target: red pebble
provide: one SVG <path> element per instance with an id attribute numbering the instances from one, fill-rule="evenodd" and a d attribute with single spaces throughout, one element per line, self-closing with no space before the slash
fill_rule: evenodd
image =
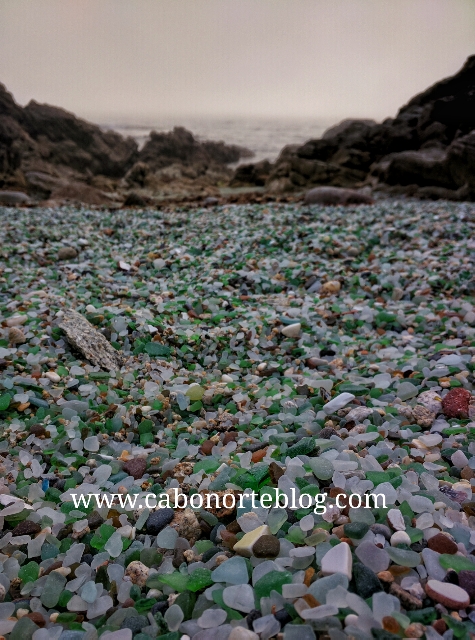
<path id="1" fill-rule="evenodd" d="M 447 630 L 447 626 L 444 620 L 440 619 L 435 621 L 432 624 L 432 626 L 436 631 L 440 635 L 441 635 Z"/>
<path id="2" fill-rule="evenodd" d="M 200 452 L 204 455 L 210 455 L 213 448 L 215 444 L 216 443 L 210 440 L 205 440 L 202 444 L 200 448 Z"/>
<path id="3" fill-rule="evenodd" d="M 452 388 L 442 400 L 443 413 L 449 418 L 468 418 L 468 413 L 469 403 L 471 396 L 470 392 L 465 389 L 458 387 L 460 388 Z"/>

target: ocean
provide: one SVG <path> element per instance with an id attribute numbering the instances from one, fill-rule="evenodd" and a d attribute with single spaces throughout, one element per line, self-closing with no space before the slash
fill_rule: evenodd
<path id="1" fill-rule="evenodd" d="M 125 136 L 131 136 L 136 140 L 140 148 L 144 145 L 151 131 L 164 132 L 172 130 L 174 126 L 182 126 L 192 132 L 198 140 L 206 140 L 223 141 L 228 144 L 236 144 L 247 148 L 254 152 L 254 157 L 243 159 L 241 163 L 256 162 L 263 159 L 275 161 L 283 147 L 289 144 L 302 144 L 311 138 L 319 138 L 325 130 L 337 123 L 333 120 L 311 119 L 242 118 L 170 117 L 160 117 L 153 121 L 145 122 L 134 122 L 132 118 L 119 123 L 104 123 L 103 127 L 115 130 Z"/>

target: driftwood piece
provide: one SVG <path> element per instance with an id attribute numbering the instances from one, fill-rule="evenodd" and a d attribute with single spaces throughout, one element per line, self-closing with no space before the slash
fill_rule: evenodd
<path id="1" fill-rule="evenodd" d="M 66 339 L 73 348 L 77 350 L 88 360 L 94 365 L 110 371 L 115 371 L 121 368 L 122 362 L 122 357 L 112 346 L 102 334 L 94 328 L 92 324 L 80 314 L 73 310 L 66 310 L 58 325 L 66 335 Z"/>

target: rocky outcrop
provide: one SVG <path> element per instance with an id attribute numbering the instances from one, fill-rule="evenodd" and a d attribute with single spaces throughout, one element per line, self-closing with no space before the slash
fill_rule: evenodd
<path id="1" fill-rule="evenodd" d="M 193 167 L 197 170 L 205 171 L 213 165 L 221 166 L 237 162 L 243 157 L 248 157 L 254 155 L 248 150 L 235 145 L 227 145 L 223 142 L 205 141 L 201 142 L 196 139 L 191 132 L 182 127 L 175 127 L 172 132 L 164 133 L 151 132 L 150 138 L 139 153 L 139 161 L 147 165 L 153 172 L 174 164 Z"/>
<path id="2" fill-rule="evenodd" d="M 148 141 L 140 152 L 133 138 L 125 138 L 113 131 L 106 131 L 62 109 L 33 101 L 23 108 L 18 105 L 4 86 L 0 84 L 0 190 L 25 191 L 25 203 L 30 197 L 36 201 L 48 199 L 57 203 L 66 201 L 99 204 L 130 202 L 135 198 L 128 196 L 138 188 L 147 192 L 135 196 L 143 202 L 153 202 L 152 198 L 168 190 L 171 182 L 176 193 L 211 195 L 217 184 L 226 184 L 233 173 L 227 166 L 253 154 L 248 150 L 221 142 L 199 141 L 188 131 L 179 127 L 168 133 L 152 133 Z"/>
<path id="3" fill-rule="evenodd" d="M 235 186 L 237 187 L 250 184 L 257 186 L 264 186 L 269 178 L 270 177 L 272 165 L 267 159 L 260 162 L 240 165 L 236 170 L 231 181 L 231 186 Z"/>
<path id="4" fill-rule="evenodd" d="M 135 161 L 138 153 L 136 142 L 131 138 L 124 138 L 120 135 L 112 131 L 104 131 L 99 127 L 78 118 L 73 114 L 57 107 L 37 103 L 32 101 L 23 110 L 22 125 L 31 138 L 37 142 L 39 152 L 44 159 L 54 165 L 62 165 L 82 173 L 98 174 L 111 177 L 122 177 Z"/>
<path id="5" fill-rule="evenodd" d="M 328 130 L 320 139 L 310 140 L 303 145 L 286 147 L 271 168 L 265 186 L 271 192 L 300 191 L 319 185 L 360 188 L 367 185 L 383 190 L 394 189 L 398 192 L 423 197 L 463 199 L 475 199 L 475 56 L 471 56 L 455 76 L 443 80 L 413 98 L 400 110 L 395 118 L 390 118 L 379 124 L 369 120 L 347 120 Z M 239 167 L 233 180 L 259 185 L 261 180 L 250 165 L 244 173 Z"/>

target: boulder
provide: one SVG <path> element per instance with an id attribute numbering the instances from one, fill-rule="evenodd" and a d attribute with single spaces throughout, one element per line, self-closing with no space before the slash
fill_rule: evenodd
<path id="1" fill-rule="evenodd" d="M 244 164 L 237 167 L 232 178 L 230 185 L 232 187 L 252 185 L 253 186 L 264 186 L 270 175 L 272 166 L 268 160 L 264 160 L 257 163 L 251 164 Z"/>
<path id="2" fill-rule="evenodd" d="M 416 184 L 422 186 L 427 186 L 431 185 L 438 186 L 448 189 L 456 188 L 456 184 L 451 175 L 448 165 L 446 151 L 436 148 L 427 148 L 416 151 L 405 151 L 389 156 L 383 166 L 384 168 L 380 175 L 384 182 L 391 185 L 405 185 Z"/>
<path id="3" fill-rule="evenodd" d="M 57 189 L 65 184 L 59 177 L 40 171 L 28 171 L 24 173 L 25 180 L 29 193 L 36 196 L 41 199 L 45 199 L 49 198 L 54 189 Z"/>
<path id="4" fill-rule="evenodd" d="M 189 131 L 182 127 L 175 127 L 172 132 L 163 133 L 151 132 L 150 137 L 139 154 L 139 161 L 149 166 L 153 172 L 175 164 L 198 167 L 201 173 L 205 172 L 210 165 L 225 165 L 239 161 L 243 157 L 248 157 L 253 154 L 248 150 L 235 145 L 227 145 L 223 142 L 204 141 L 200 143 Z"/>
<path id="5" fill-rule="evenodd" d="M 29 205 L 31 202 L 29 197 L 25 193 L 13 191 L 0 191 L 0 206 L 22 206 Z"/>
<path id="6" fill-rule="evenodd" d="M 56 202 L 79 203 L 83 203 L 93 205 L 106 205 L 112 202 L 109 196 L 108 196 L 100 190 L 86 184 L 78 182 L 68 181 L 58 186 L 57 188 L 53 189 L 49 197 Z"/>
<path id="7" fill-rule="evenodd" d="M 372 204 L 374 201 L 369 195 L 360 191 L 335 187 L 317 187 L 310 190 L 305 194 L 304 203 L 307 204 L 318 204 L 326 206 L 331 205 L 335 206 L 340 205 L 363 204 Z"/>
<path id="8" fill-rule="evenodd" d="M 462 137 L 455 139 L 449 147 L 447 151 L 447 161 L 448 169 L 453 180 L 457 185 L 462 186 L 467 185 L 468 189 L 472 194 L 472 198 L 475 198 L 475 130 L 470 133 Z"/>
<path id="9" fill-rule="evenodd" d="M 25 130 L 33 140 L 37 141 L 42 148 L 42 155 L 51 163 L 55 165 L 64 165 L 82 173 L 100 174 L 112 177 L 122 177 L 133 164 L 137 157 L 137 146 L 135 141 L 131 138 L 124 139 L 120 134 L 112 131 L 104 131 L 98 126 L 78 118 L 73 114 L 65 110 L 45 104 L 41 104 L 31 101 L 23 110 L 21 121 Z"/>

